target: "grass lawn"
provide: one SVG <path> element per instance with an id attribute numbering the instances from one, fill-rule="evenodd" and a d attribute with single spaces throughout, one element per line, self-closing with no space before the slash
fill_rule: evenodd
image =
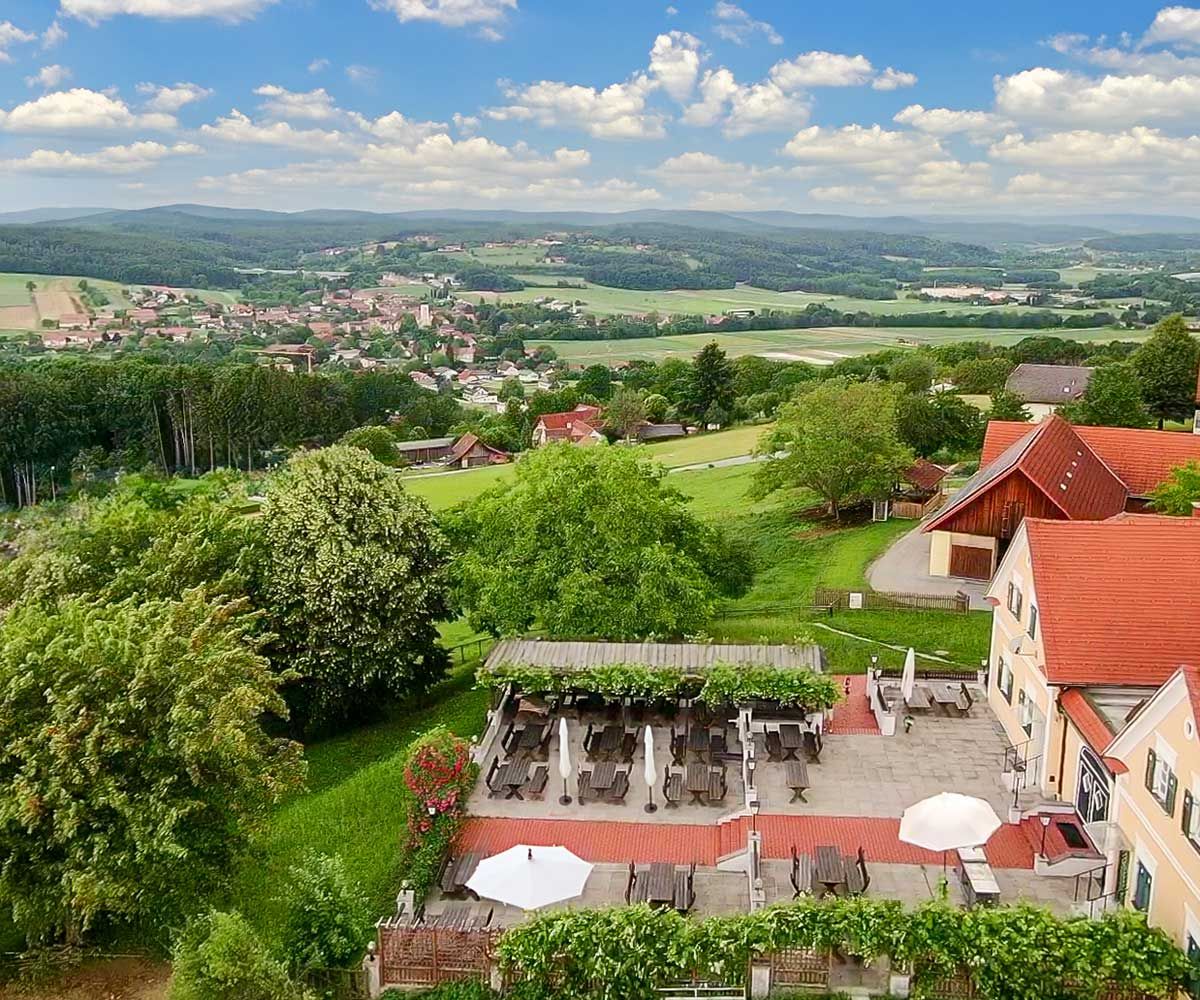
<path id="1" fill-rule="evenodd" d="M 845 612 L 832 617 L 817 617 L 809 610 L 817 583 L 843 588 L 865 587 L 865 571 L 871 561 L 913 526 L 908 521 L 892 521 L 831 530 L 826 522 L 806 520 L 799 513 L 815 506 L 816 497 L 801 490 L 756 501 L 746 495 L 755 471 L 751 465 L 679 473 L 671 483 L 692 498 L 691 507 L 699 516 L 720 523 L 735 536 L 749 541 L 756 561 L 756 577 L 748 594 L 725 605 L 708 630 L 715 639 L 738 642 L 787 642 L 807 633 L 827 649 L 833 671 L 847 674 L 866 669 L 874 652 L 884 666 L 902 665 L 903 653 L 842 636 L 814 625 L 823 624 L 880 642 L 914 647 L 920 652 L 942 655 L 959 664 L 972 667 L 987 654 L 991 617 L 986 612 L 877 611 Z"/>

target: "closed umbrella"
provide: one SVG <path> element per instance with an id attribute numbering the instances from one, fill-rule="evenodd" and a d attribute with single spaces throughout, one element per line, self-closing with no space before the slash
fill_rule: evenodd
<path id="1" fill-rule="evenodd" d="M 955 793 L 943 792 L 914 804 L 905 810 L 901 819 L 899 837 L 901 841 L 933 851 L 942 852 L 945 866 L 945 851 L 982 846 L 1001 825 L 1001 821 L 990 804 L 985 800 Z"/>
<path id="2" fill-rule="evenodd" d="M 465 886 L 478 896 L 527 910 L 532 910 L 580 895 L 593 867 L 562 846 L 537 847 L 525 845 L 517 845 L 480 862 Z"/>
<path id="3" fill-rule="evenodd" d="M 569 752 L 568 728 L 566 717 L 561 717 L 559 724 L 559 746 L 558 767 L 559 773 L 563 781 L 563 793 L 560 797 L 560 804 L 570 804 L 572 800 L 567 789 L 567 783 L 572 773 Z"/>
<path id="4" fill-rule="evenodd" d="M 648 801 L 644 809 L 648 814 L 656 811 L 657 807 L 653 800 L 653 789 L 657 779 L 657 775 L 654 752 L 654 744 L 652 731 L 650 726 L 646 724 L 644 732 L 644 752 L 645 756 L 644 767 L 644 778 L 648 787 Z"/>
<path id="5" fill-rule="evenodd" d="M 901 681 L 901 697 L 907 703 L 912 697 L 915 686 L 915 672 L 916 668 L 915 651 L 911 646 L 907 651 Z"/>

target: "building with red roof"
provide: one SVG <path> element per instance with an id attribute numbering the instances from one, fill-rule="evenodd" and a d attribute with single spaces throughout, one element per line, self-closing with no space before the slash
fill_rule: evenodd
<path id="1" fill-rule="evenodd" d="M 1082 521 L 1104 520 L 1121 512 L 1143 510 L 1148 496 L 1178 466 L 1200 458 L 1200 437 L 1172 432 L 1119 428 L 1074 426 L 1055 414 L 1039 424 L 989 421 L 978 471 L 922 528 L 931 535 L 929 574 L 989 580 L 1024 518 Z"/>
<path id="2" fill-rule="evenodd" d="M 602 409 L 586 404 L 579 404 L 571 411 L 541 415 L 534 427 L 532 441 L 534 448 L 553 441 L 568 441 L 578 444 L 591 444 L 605 440 L 601 432 L 602 424 Z"/>

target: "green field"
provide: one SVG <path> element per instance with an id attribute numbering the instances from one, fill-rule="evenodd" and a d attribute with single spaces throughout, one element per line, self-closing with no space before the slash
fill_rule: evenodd
<path id="1" fill-rule="evenodd" d="M 483 265 L 517 267 L 538 264 L 552 248 L 528 246 L 494 248 L 472 247 L 461 253 L 436 254 L 438 258 L 459 263 L 475 262 Z"/>
<path id="2" fill-rule="evenodd" d="M 842 358 L 897 347 L 903 339 L 909 344 L 935 345 L 970 340 L 980 340 L 999 345 L 1011 345 L 1026 337 L 1046 333 L 1072 340 L 1137 340 L 1146 338 L 1147 332 L 1101 328 L 1053 331 L 931 327 L 890 328 L 876 327 L 829 327 L 820 328 L 732 333 L 709 333 L 599 341 L 526 340 L 528 346 L 551 346 L 561 359 L 585 365 L 637 359 L 661 361 L 669 357 L 692 357 L 707 343 L 715 341 L 731 356 L 751 354 L 823 365 L 833 364 Z"/>
<path id="3" fill-rule="evenodd" d="M 109 298 L 111 306 L 117 309 L 127 309 L 132 305 L 125 294 L 125 289 L 143 287 L 95 278 L 82 278 L 78 276 L 44 275 L 4 272 L 0 276 L 0 306 L 24 306 L 30 303 L 29 294 L 26 288 L 27 282 L 33 281 L 41 288 L 50 285 L 59 285 L 76 291 L 80 280 L 86 280 L 91 287 L 102 290 Z M 222 290 L 185 288 L 180 290 L 198 295 L 207 303 L 231 305 L 241 300 L 237 292 Z"/>

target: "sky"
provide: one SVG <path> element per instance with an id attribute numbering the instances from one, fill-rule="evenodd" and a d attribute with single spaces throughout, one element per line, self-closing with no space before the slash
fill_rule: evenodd
<path id="1" fill-rule="evenodd" d="M 382 0 L 0 0 L 0 211 L 49 206 L 141 207 L 182 202 L 284 210 L 490 208 L 535 210 L 677 208 L 890 214 L 904 212 L 1038 215 L 1107 212 L 1200 213 L 1200 8 L 1110 0 L 1006 3 L 880 2 L 812 3 L 801 0 Z"/>

